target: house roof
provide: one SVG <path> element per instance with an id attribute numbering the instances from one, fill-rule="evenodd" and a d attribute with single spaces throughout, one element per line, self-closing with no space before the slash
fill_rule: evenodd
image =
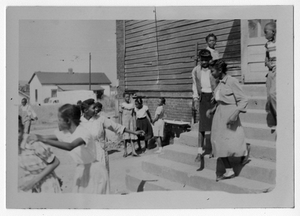
<path id="1" fill-rule="evenodd" d="M 30 84 L 34 77 L 36 75 L 42 85 L 80 85 L 89 84 L 89 73 L 73 73 L 59 72 L 61 73 L 55 72 L 40 72 L 40 71 L 34 73 L 28 83 Z M 105 73 L 101 73 L 100 72 L 96 73 L 91 73 L 91 84 L 111 84 L 111 82 L 108 78 Z"/>
<path id="2" fill-rule="evenodd" d="M 58 88 L 63 91 L 78 90 L 89 90 L 89 85 L 57 85 Z M 91 85 L 91 90 L 96 91 L 104 90 L 105 89 L 98 85 Z"/>
<path id="3" fill-rule="evenodd" d="M 19 90 L 19 94 L 23 96 L 24 97 L 29 99 L 30 97 L 30 96 L 23 92 Z"/>

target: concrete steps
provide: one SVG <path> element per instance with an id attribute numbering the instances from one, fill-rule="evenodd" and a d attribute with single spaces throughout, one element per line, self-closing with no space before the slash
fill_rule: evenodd
<path id="1" fill-rule="evenodd" d="M 239 158 L 232 158 L 230 160 L 234 166 L 235 173 L 242 177 L 249 179 L 263 182 L 273 184 L 275 184 L 276 168 L 276 163 L 269 161 L 265 161 L 258 159 L 254 158 L 250 158 L 251 161 L 243 167 L 240 163 L 241 159 Z M 164 154 L 159 155 L 160 159 L 161 158 L 167 159 L 172 161 L 189 165 L 194 166 L 195 170 L 199 167 L 199 163 L 194 162 L 194 160 L 196 155 L 195 148 L 178 144 L 170 145 L 164 148 Z M 214 171 L 216 170 L 217 158 L 208 158 L 208 155 L 204 157 L 204 163 L 205 169 L 208 169 Z M 222 171 L 225 172 L 225 170 Z"/>
<path id="2" fill-rule="evenodd" d="M 266 89 L 266 85 L 262 84 L 252 84 L 250 85 L 242 85 L 242 88 L 246 95 L 249 96 L 260 96 L 266 98 L 267 94 Z"/>
<path id="3" fill-rule="evenodd" d="M 266 96 L 250 96 L 246 97 L 248 98 L 248 104 L 247 109 L 256 109 L 265 110 L 266 104 Z"/>
<path id="4" fill-rule="evenodd" d="M 267 116 L 267 112 L 263 110 L 257 109 L 247 109 L 247 112 L 245 113 L 240 114 L 240 119 L 242 123 L 246 122 L 250 123 L 265 124 L 266 122 Z"/>
<path id="5" fill-rule="evenodd" d="M 223 191 L 231 193 L 265 193 L 270 191 L 274 188 L 274 184 L 269 184 L 258 181 L 252 180 L 242 177 L 236 177 L 232 179 L 223 180 L 216 183 L 216 175 L 214 171 L 207 169 L 197 172 L 194 166 L 189 165 L 161 158 L 155 160 L 148 158 L 149 159 L 142 162 L 142 167 L 143 171 L 169 180 L 179 182 L 179 183 L 205 191 Z"/>
<path id="6" fill-rule="evenodd" d="M 269 128 L 267 124 L 267 114 L 265 110 L 266 98 L 266 89 L 265 85 L 243 85 L 242 87 L 248 97 L 248 106 L 247 113 L 240 115 L 241 121 L 245 131 L 246 141 L 251 146 L 250 157 L 250 162 L 243 166 L 240 164 L 241 158 L 230 158 L 233 165 L 236 176 L 235 178 L 216 182 L 216 174 L 217 158 L 209 158 L 208 155 L 204 157 L 204 169 L 200 171 L 196 171 L 200 167 L 200 163 L 193 162 L 197 154 L 198 138 L 198 129 L 196 124 L 191 127 L 192 131 L 180 134 L 180 137 L 174 140 L 174 144 L 165 146 L 163 150 L 163 154 L 157 155 L 150 155 L 141 159 L 141 170 L 132 170 L 126 177 L 126 185 L 133 191 L 158 190 L 185 190 L 222 191 L 232 193 L 265 193 L 271 191 L 276 185 L 276 133 Z M 208 154 L 211 150 L 210 137 L 209 131 L 206 135 L 205 145 Z M 225 168 L 218 166 L 218 173 L 225 172 Z"/>
<path id="7" fill-rule="evenodd" d="M 128 189 L 133 192 L 154 191 L 171 191 L 190 190 L 194 191 L 199 189 L 192 187 L 191 187 L 182 183 L 171 181 L 161 177 L 144 172 L 141 170 L 136 170 L 136 169 L 126 174 L 125 180 L 127 189 Z"/>
<path id="8" fill-rule="evenodd" d="M 274 141 L 265 140 L 253 139 L 246 139 L 246 143 L 249 143 L 251 147 L 250 156 L 254 158 L 261 159 L 262 159 L 275 162 L 276 160 L 276 142 Z M 198 145 L 198 132 L 196 131 L 189 131 L 191 132 L 182 133 L 179 138 L 177 142 L 182 145 L 191 146 L 189 147 L 194 147 L 194 153 L 196 156 L 196 149 L 195 149 Z M 207 133 L 205 143 L 206 141 L 206 146 L 208 146 L 208 150 L 211 150 L 210 135 L 208 134 Z"/>
<path id="9" fill-rule="evenodd" d="M 251 139 L 267 141 L 274 141 L 275 143 L 276 137 L 276 133 L 266 125 L 264 124 L 251 123 L 247 123 L 243 122 L 242 124 L 244 128 L 246 138 Z"/>

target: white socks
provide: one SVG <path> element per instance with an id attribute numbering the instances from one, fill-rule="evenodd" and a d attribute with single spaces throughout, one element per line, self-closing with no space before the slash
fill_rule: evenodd
<path id="1" fill-rule="evenodd" d="M 162 151 L 162 147 L 159 147 L 157 151 L 155 152 L 157 153 L 161 153 Z"/>
<path id="2" fill-rule="evenodd" d="M 198 154 L 203 154 L 203 148 L 202 147 L 198 147 Z"/>
<path id="3" fill-rule="evenodd" d="M 226 177 L 232 176 L 234 173 L 233 168 L 226 168 L 226 173 L 223 175 Z"/>

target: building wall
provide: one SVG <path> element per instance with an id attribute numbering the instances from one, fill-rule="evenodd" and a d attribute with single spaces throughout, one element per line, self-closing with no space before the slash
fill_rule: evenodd
<path id="1" fill-rule="evenodd" d="M 241 79 L 241 69 L 240 20 L 158 20 L 156 24 L 154 20 L 128 20 L 124 21 L 117 21 L 117 76 L 119 80 L 118 95 L 120 99 L 124 91 L 132 92 L 145 98 L 145 103 L 149 105 L 150 112 L 154 114 L 156 106 L 154 105 L 159 97 L 165 97 L 169 104 L 166 106 L 168 119 L 181 121 L 191 121 L 192 117 L 192 86 L 191 71 L 196 64 L 195 57 L 198 51 L 206 47 L 205 37 L 210 33 L 214 33 L 218 38 L 216 49 L 220 52 L 221 58 L 224 58 L 228 64 L 228 73 L 236 78 Z"/>
<path id="2" fill-rule="evenodd" d="M 31 82 L 30 85 L 30 96 L 31 100 L 30 101 L 31 104 L 40 104 L 44 103 L 44 99 L 48 97 L 51 97 L 51 90 L 53 89 L 57 89 L 57 86 L 52 85 L 42 86 L 40 82 L 37 77 L 36 75 Z M 36 88 L 38 92 L 38 99 L 36 102 L 35 96 L 35 92 Z"/>
<path id="3" fill-rule="evenodd" d="M 104 90 L 104 94 L 108 96 L 110 96 L 111 92 L 110 91 L 110 85 L 100 85 L 100 88 L 101 86 Z"/>

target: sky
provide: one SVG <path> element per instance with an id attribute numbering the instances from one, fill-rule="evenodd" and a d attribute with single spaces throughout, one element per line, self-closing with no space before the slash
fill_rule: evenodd
<path id="1" fill-rule="evenodd" d="M 38 71 L 49 72 L 68 72 L 68 68 L 72 68 L 74 72 L 89 72 L 89 53 L 91 53 L 91 72 L 104 72 L 112 82 L 112 86 L 116 84 L 116 27 L 115 20 L 20 20 L 19 25 L 19 80 L 29 81 L 34 72 Z"/>

